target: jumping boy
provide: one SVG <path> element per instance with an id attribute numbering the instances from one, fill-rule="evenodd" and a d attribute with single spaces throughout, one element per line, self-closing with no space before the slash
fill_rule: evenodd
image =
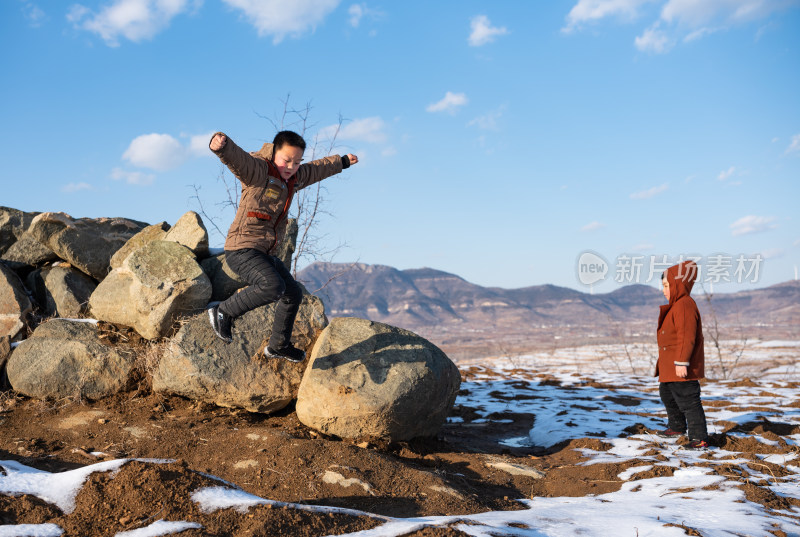
<path id="1" fill-rule="evenodd" d="M 697 277 L 697 265 L 690 260 L 668 268 L 662 275 L 662 288 L 668 304 L 660 306 L 657 334 L 659 353 L 655 372 L 660 382 L 659 391 L 668 415 L 668 428 L 657 433 L 663 437 L 680 437 L 688 431 L 689 443 L 686 447 L 693 449 L 705 449 L 708 445 L 708 436 L 705 416 L 701 402 L 699 380 L 704 378 L 704 341 L 699 311 L 690 293 Z"/>
<path id="2" fill-rule="evenodd" d="M 246 153 L 222 132 L 212 135 L 209 147 L 243 184 L 237 212 L 228 232 L 224 246 L 227 263 L 249 286 L 208 310 L 211 324 L 217 336 L 227 342 L 232 342 L 232 323 L 236 318 L 253 309 L 277 301 L 271 336 L 263 354 L 269 357 L 281 357 L 293 362 L 301 362 L 305 357 L 305 353 L 291 344 L 290 340 L 294 322 L 302 297 L 302 291 L 281 260 L 271 254 L 285 233 L 287 216 L 294 192 L 340 172 L 359 161 L 355 155 L 336 155 L 301 164 L 306 144 L 301 136 L 291 131 L 280 131 L 271 144 L 267 143 L 256 153 Z"/>

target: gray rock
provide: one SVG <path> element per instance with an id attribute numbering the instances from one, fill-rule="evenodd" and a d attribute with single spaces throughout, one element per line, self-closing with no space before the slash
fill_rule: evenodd
<path id="1" fill-rule="evenodd" d="M 0 255 L 9 249 L 22 235 L 28 228 L 32 220 L 38 213 L 29 213 L 11 208 L 0 206 Z"/>
<path id="2" fill-rule="evenodd" d="M 8 360 L 6 367 L 8 378 L 14 390 L 31 397 L 42 399 L 78 396 L 90 399 L 97 399 L 114 394 L 124 389 L 130 380 L 134 365 L 132 354 L 122 353 L 100 341 L 96 326 L 90 323 L 58 319 L 53 319 L 40 325 L 28 339 L 19 344 Z"/>
<path id="3" fill-rule="evenodd" d="M 299 228 L 297 220 L 293 218 L 287 220 L 286 229 L 282 241 L 278 243 L 274 249 L 273 255 L 279 258 L 291 273 L 293 256 L 296 249 L 296 243 L 298 238 Z"/>
<path id="4" fill-rule="evenodd" d="M 292 363 L 282 359 L 265 359 L 263 349 L 269 339 L 274 313 L 274 304 L 250 311 L 234 321 L 233 342 L 225 343 L 213 333 L 206 313 L 196 316 L 182 326 L 177 335 L 170 340 L 153 378 L 153 391 L 172 393 L 226 407 L 238 407 L 254 412 L 273 412 L 285 407 L 295 398 L 307 362 Z M 305 294 L 294 327 L 292 340 L 295 345 L 308 351 L 319 333 L 327 324 L 322 301 L 316 297 Z"/>
<path id="5" fill-rule="evenodd" d="M 30 273 L 26 280 L 26 284 L 44 314 L 48 316 L 71 317 L 71 318 L 80 317 L 87 313 L 89 299 L 97 284 L 88 276 L 68 265 L 57 265 L 36 270 Z"/>
<path id="6" fill-rule="evenodd" d="M 128 240 L 148 224 L 142 222 L 121 218 L 74 219 L 65 213 L 43 213 L 36 216 L 31 223 L 30 231 L 33 236 L 70 264 L 99 281 L 106 276 L 110 268 L 110 259 Z"/>
<path id="7" fill-rule="evenodd" d="M 384 324 L 356 318 L 334 318 L 317 340 L 299 390 L 296 408 L 299 421 L 323 433 L 345 438 L 374 438 L 392 441 L 404 441 L 415 437 L 434 436 L 444 422 L 455 400 L 460 384 L 460 374 L 454 363 L 436 346 L 414 333 Z"/>
<path id="8" fill-rule="evenodd" d="M 144 338 L 154 339 L 168 335 L 175 321 L 181 317 L 189 315 L 206 306 L 211 296 L 211 283 L 196 261 L 191 251 L 177 243 L 165 241 L 152 241 L 130 254 L 119 268 L 113 270 L 98 286 L 90 298 L 90 307 L 93 316 L 100 320 L 132 327 Z"/>
<path id="9" fill-rule="evenodd" d="M 0 336 L 8 336 L 15 340 L 24 336 L 25 318 L 32 312 L 32 304 L 19 277 L 10 269 L 0 263 Z"/>
<path id="10" fill-rule="evenodd" d="M 11 245 L 0 257 L 8 267 L 14 270 L 19 270 L 31 267 L 36 267 L 59 259 L 55 253 L 36 239 L 31 233 L 25 232 L 20 236 L 18 240 Z"/>
<path id="11" fill-rule="evenodd" d="M 240 278 L 228 265 L 225 260 L 226 256 L 225 253 L 206 258 L 200 262 L 201 266 L 211 282 L 213 290 L 211 301 L 223 301 L 232 295 L 239 289 L 247 286 L 247 283 Z"/>
<path id="12" fill-rule="evenodd" d="M 203 223 L 201 218 L 195 211 L 189 211 L 182 216 L 172 227 L 167 233 L 163 240 L 176 242 L 185 246 L 191 250 L 198 258 L 203 258 L 209 256 L 209 241 L 207 229 Z"/>
<path id="13" fill-rule="evenodd" d="M 118 250 L 113 255 L 110 260 L 110 266 L 112 269 L 119 268 L 127 257 L 136 250 L 150 242 L 157 240 L 163 240 L 166 234 L 169 229 L 169 225 L 165 222 L 147 226 L 132 237 Z"/>

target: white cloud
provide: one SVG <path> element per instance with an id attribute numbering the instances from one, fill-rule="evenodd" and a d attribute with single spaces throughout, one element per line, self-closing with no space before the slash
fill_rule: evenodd
<path id="1" fill-rule="evenodd" d="M 622 18 L 627 21 L 635 21 L 645 3 L 661 4 L 660 16 L 635 40 L 635 45 L 639 50 L 660 53 L 667 52 L 677 41 L 692 42 L 729 27 L 765 19 L 781 11 L 798 5 L 798 0 L 578 0 L 566 17 L 567 23 L 561 32 L 570 33 L 586 23 L 594 22 L 610 17 Z M 764 25 L 758 29 L 758 35 L 764 31 Z"/>
<path id="2" fill-rule="evenodd" d="M 505 35 L 510 32 L 504 27 L 493 27 L 488 17 L 484 15 L 479 15 L 472 18 L 470 22 L 471 32 L 468 41 L 469 45 L 475 47 L 484 45 L 493 42 L 497 36 Z"/>
<path id="3" fill-rule="evenodd" d="M 385 124 L 383 120 L 377 116 L 367 118 L 355 119 L 343 126 L 339 133 L 339 139 L 343 140 L 362 141 L 373 143 L 381 143 L 386 141 Z"/>
<path id="4" fill-rule="evenodd" d="M 469 122 L 467 126 L 475 126 L 485 130 L 498 130 L 497 120 L 503 115 L 506 106 L 500 106 L 499 108 L 482 116 L 477 117 Z"/>
<path id="5" fill-rule="evenodd" d="M 167 134 L 158 134 L 154 133 L 139 136 L 133 140 L 121 157 L 136 166 L 162 171 L 177 167 L 185 161 L 188 155 L 188 150 L 175 138 Z"/>
<path id="6" fill-rule="evenodd" d="M 761 252 L 762 257 L 765 259 L 773 259 L 783 257 L 786 253 L 784 249 L 778 248 L 774 248 L 772 249 L 768 249 Z"/>
<path id="7" fill-rule="evenodd" d="M 733 165 L 729 169 L 721 171 L 718 176 L 718 180 L 723 181 L 725 181 L 731 177 L 735 173 L 736 169 Z"/>
<path id="8" fill-rule="evenodd" d="M 37 28 L 41 26 L 43 22 L 47 19 L 46 13 L 34 3 L 29 1 L 24 1 L 22 7 L 23 15 L 28 21 L 31 27 Z"/>
<path id="9" fill-rule="evenodd" d="M 561 30 L 566 33 L 568 33 L 576 29 L 586 22 L 593 22 L 611 16 L 622 17 L 628 19 L 635 19 L 641 6 L 654 0 L 579 0 L 577 4 L 572 8 L 567 16 L 567 26 Z"/>
<path id="10" fill-rule="evenodd" d="M 63 186 L 61 189 L 62 192 L 69 193 L 81 191 L 86 190 L 91 190 L 94 188 L 90 184 L 83 182 L 76 183 L 72 182 Z"/>
<path id="11" fill-rule="evenodd" d="M 630 195 L 630 198 L 635 200 L 644 199 L 648 199 L 662 193 L 668 189 L 668 184 L 664 182 L 664 184 L 657 186 L 651 188 L 643 191 L 636 192 Z"/>
<path id="12" fill-rule="evenodd" d="M 790 0 L 694 0 L 669 0 L 662 9 L 661 18 L 670 23 L 674 22 L 683 26 L 695 28 L 717 23 L 730 24 L 742 23 L 765 18 L 796 3 Z"/>
<path id="13" fill-rule="evenodd" d="M 98 34 L 109 46 L 118 47 L 120 38 L 125 38 L 134 42 L 138 42 L 152 38 L 157 34 L 167 28 L 174 17 L 194 7 L 199 7 L 203 0 L 116 0 L 95 13 L 81 4 L 72 5 L 66 18 L 77 28 Z"/>
<path id="14" fill-rule="evenodd" d="M 288 36 L 296 38 L 308 32 L 313 32 L 318 25 L 338 6 L 341 0 L 222 0 L 228 5 L 243 12 L 245 19 L 257 29 L 259 36 L 272 36 L 274 44 L 278 44 Z"/>
<path id="15" fill-rule="evenodd" d="M 586 225 L 581 228 L 581 231 L 586 232 L 588 232 L 598 230 L 606 227 L 606 225 L 601 223 L 597 221 L 594 221 Z"/>
<path id="16" fill-rule="evenodd" d="M 317 140 L 332 140 L 335 136 L 337 141 L 349 141 L 373 143 L 381 143 L 387 141 L 387 136 L 385 130 L 386 126 L 384 121 L 378 116 L 355 119 L 342 126 L 332 125 L 323 128 L 317 134 Z"/>
<path id="17" fill-rule="evenodd" d="M 182 137 L 188 137 L 189 141 L 188 152 L 195 156 L 212 156 L 213 154 L 209 149 L 209 143 L 214 131 L 208 131 L 210 132 L 197 135 L 190 135 L 182 134 Z"/>
<path id="18" fill-rule="evenodd" d="M 348 10 L 348 14 L 350 15 L 350 25 L 356 29 L 359 25 L 361 20 L 365 13 L 366 9 L 366 4 L 352 4 Z"/>
<path id="19" fill-rule="evenodd" d="M 467 104 L 468 100 L 467 96 L 463 93 L 454 93 L 447 91 L 444 98 L 437 102 L 429 105 L 426 109 L 426 111 L 434 113 L 435 112 L 442 112 L 442 111 L 454 114 L 458 108 Z"/>
<path id="20" fill-rule="evenodd" d="M 385 147 L 381 152 L 381 155 L 385 157 L 393 156 L 397 154 L 397 150 L 396 148 L 392 146 L 387 146 L 389 147 Z"/>
<path id="21" fill-rule="evenodd" d="M 785 152 L 786 154 L 800 152 L 800 134 L 795 134 L 797 135 L 792 136 L 790 145 L 787 148 Z"/>
<path id="22" fill-rule="evenodd" d="M 637 49 L 644 52 L 664 53 L 670 50 L 673 46 L 671 41 L 667 34 L 661 30 L 659 22 L 657 22 L 645 30 L 642 35 L 635 38 L 634 43 Z"/>
<path id="23" fill-rule="evenodd" d="M 129 184 L 144 186 L 152 184 L 155 179 L 155 175 L 151 174 L 147 174 L 140 172 L 131 172 L 118 168 L 114 168 L 111 173 L 111 178 L 116 181 L 123 180 Z"/>
<path id="24" fill-rule="evenodd" d="M 748 215 L 739 219 L 730 225 L 733 236 L 739 236 L 749 234 L 765 232 L 776 227 L 773 223 L 776 219 L 773 217 L 765 217 L 752 215 Z"/>

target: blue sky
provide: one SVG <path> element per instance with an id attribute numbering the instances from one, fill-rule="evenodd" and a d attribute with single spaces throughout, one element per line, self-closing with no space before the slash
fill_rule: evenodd
<path id="1" fill-rule="evenodd" d="M 344 117 L 335 152 L 358 154 L 361 163 L 326 182 L 326 213 L 319 221 L 323 250 L 345 243 L 332 260 L 446 270 L 482 285 L 511 288 L 550 283 L 583 290 L 577 260 L 587 250 L 599 256 L 609 272 L 593 288 L 602 293 L 634 280 L 645 283 L 662 257 L 698 256 L 715 290 L 734 291 L 793 279 L 800 259 L 800 0 L 579 0 L 544 2 L 343 2 L 336 0 L 90 0 L 80 2 L 7 0 L 0 5 L 0 41 L 3 47 L 0 115 L 4 129 L 1 205 L 32 211 L 64 211 L 75 217 L 123 216 L 149 222 L 175 222 L 186 210 L 198 210 L 193 187 L 224 231 L 234 214 L 217 204 L 225 198 L 219 163 L 206 148 L 210 133 L 220 130 L 251 151 L 273 136 L 287 98 L 292 109 L 312 105 L 306 137 L 324 147 L 331 127 Z M 212 232 L 212 245 L 221 246 L 224 238 Z"/>

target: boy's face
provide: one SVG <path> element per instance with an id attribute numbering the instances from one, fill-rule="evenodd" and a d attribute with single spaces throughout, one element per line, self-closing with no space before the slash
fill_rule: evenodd
<path id="1" fill-rule="evenodd" d="M 274 153 L 273 160 L 283 180 L 287 180 L 296 172 L 298 167 L 302 161 L 303 151 L 301 148 L 285 144 Z"/>
<path id="2" fill-rule="evenodd" d="M 670 295 L 670 288 L 668 280 L 665 278 L 666 279 L 662 279 L 662 291 L 666 299 L 669 301 Z"/>

